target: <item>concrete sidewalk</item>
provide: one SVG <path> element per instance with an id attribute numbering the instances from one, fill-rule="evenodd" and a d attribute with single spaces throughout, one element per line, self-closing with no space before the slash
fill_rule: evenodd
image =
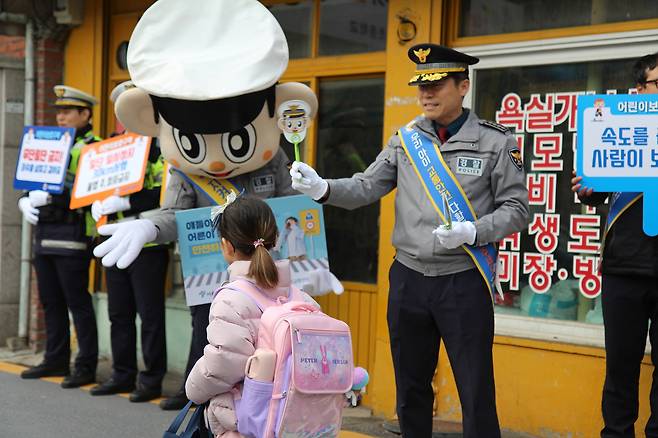
<path id="1" fill-rule="evenodd" d="M 346 408 L 344 412 L 343 425 L 339 438 L 364 438 L 368 437 L 389 438 L 400 438 L 399 434 L 389 432 L 382 426 L 386 421 L 381 418 L 373 416 L 368 408 L 360 406 L 356 408 Z M 42 354 L 35 354 L 27 350 L 15 352 L 0 348 L 0 371 L 7 372 L 13 374 L 19 374 L 23 367 L 36 365 L 42 361 Z M 435 421 L 433 438 L 452 438 L 461 437 L 461 424 Z M 165 376 L 163 383 L 163 392 L 165 396 L 173 394 L 179 389 L 182 383 L 182 375 L 171 372 Z M 106 380 L 111 375 L 111 360 L 106 357 L 101 357 L 98 364 L 97 377 L 99 382 Z M 502 438 L 533 438 L 533 435 L 503 431 Z M 45 378 L 44 380 L 58 384 L 63 378 Z M 80 389 L 88 391 L 93 385 L 88 385 Z M 172 411 L 170 415 L 173 420 L 176 413 Z M 388 422 L 389 426 L 395 426 L 395 422 Z M 150 402 L 157 405 L 160 399 Z M 128 394 L 119 394 L 126 399 Z"/>

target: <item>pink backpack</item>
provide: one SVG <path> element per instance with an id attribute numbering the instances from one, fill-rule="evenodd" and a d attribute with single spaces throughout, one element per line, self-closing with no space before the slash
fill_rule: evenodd
<path id="1" fill-rule="evenodd" d="M 276 353 L 274 377 L 272 382 L 264 382 L 245 377 L 241 398 L 236 401 L 236 413 L 238 420 L 238 432 L 248 438 L 326 438 L 337 437 L 341 427 L 342 410 L 345 405 L 345 393 L 351 389 L 353 377 L 353 360 L 350 330 L 347 324 L 322 313 L 316 305 L 305 300 L 300 289 L 291 286 L 288 300 L 282 297 L 275 301 L 262 294 L 255 284 L 242 278 L 222 287 L 246 293 L 263 312 L 260 323 L 256 348 L 269 349 Z"/>

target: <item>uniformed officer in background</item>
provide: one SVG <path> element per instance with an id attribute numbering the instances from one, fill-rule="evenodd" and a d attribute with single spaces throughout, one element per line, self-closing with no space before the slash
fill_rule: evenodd
<path id="1" fill-rule="evenodd" d="M 113 267 L 106 268 L 106 274 L 113 368 L 111 378 L 90 390 L 91 395 L 107 395 L 131 391 L 129 398 L 131 402 L 145 402 L 161 396 L 162 383 L 167 367 L 165 320 L 165 285 L 170 247 L 166 244 L 147 244 L 132 264 L 124 269 Z M 164 162 L 156 138 L 152 138 L 142 190 L 127 196 L 110 196 L 103 200 L 93 202 L 91 212 L 97 222 L 101 216 L 108 216 L 108 222 L 133 220 L 159 208 Z M 145 370 L 138 373 L 137 363 L 136 317 L 138 313 L 141 321 L 141 341 Z M 121 92 L 133 86 L 130 80 L 116 86 L 109 99 L 114 103 Z"/>
<path id="2" fill-rule="evenodd" d="M 387 315 L 397 391 L 397 413 L 404 438 L 430 438 L 432 431 L 433 392 L 431 384 L 437 363 L 440 340 L 444 342 L 454 373 L 463 412 L 463 436 L 467 438 L 501 437 L 496 409 L 492 354 L 494 328 L 492 294 L 496 255 L 494 245 L 503 238 L 526 227 L 528 220 L 528 197 L 523 166 L 515 138 L 505 127 L 479 119 L 472 111 L 461 106 L 470 86 L 468 66 L 477 63 L 478 59 L 435 44 L 420 44 L 411 48 L 407 54 L 416 65 L 416 72 L 409 85 L 418 86 L 418 97 L 423 113 L 392 137 L 385 148 L 365 171 L 344 179 L 324 180 L 308 165 L 296 161 L 291 168 L 292 187 L 321 202 L 351 209 L 375 202 L 397 187 L 395 203 L 396 220 L 392 238 L 397 253 L 390 270 L 390 285 Z M 442 195 L 452 213 L 452 224 L 443 220 Z M 466 200 L 455 185 L 449 190 L 453 176 L 463 190 Z M 468 219 L 468 207 L 469 201 L 476 216 Z M 443 158 L 443 168 L 437 150 Z"/>
<path id="3" fill-rule="evenodd" d="M 51 376 L 67 376 L 60 385 L 65 388 L 73 388 L 94 382 L 98 357 L 97 327 L 91 296 L 88 290 L 93 224 L 88 208 L 69 210 L 70 196 L 82 146 L 101 140 L 92 133 L 92 110 L 97 101 L 93 96 L 71 87 L 60 85 L 53 87 L 56 95 L 57 126 L 76 128 L 75 143 L 71 150 L 63 194 L 51 194 L 39 190 L 31 191 L 19 200 L 19 207 L 27 221 L 35 226 L 33 263 L 36 272 L 40 300 L 44 310 L 47 337 L 45 355 L 42 363 L 24 371 L 20 377 L 27 379 Z M 79 349 L 73 374 L 69 374 L 70 353 L 69 310 L 73 317 Z"/>

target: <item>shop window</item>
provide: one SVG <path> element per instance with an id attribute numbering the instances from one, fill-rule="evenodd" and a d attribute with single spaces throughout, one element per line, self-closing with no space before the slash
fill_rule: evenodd
<path id="1" fill-rule="evenodd" d="M 458 37 L 468 37 L 533 31 L 623 22 L 658 18 L 658 3 L 654 0 L 554 0 L 550 1 L 540 0 L 460 0 Z"/>
<path id="2" fill-rule="evenodd" d="M 286 3 L 267 6 L 271 13 L 275 16 L 282 28 L 286 37 L 288 43 L 290 59 L 311 57 L 312 24 L 313 0 L 307 0 L 293 3 Z"/>
<path id="3" fill-rule="evenodd" d="M 318 121 L 317 154 L 316 167 L 320 175 L 326 178 L 338 178 L 349 177 L 358 172 L 362 172 L 376 157 L 381 150 L 384 95 L 384 78 L 337 80 L 324 80 L 320 82 L 319 93 L 320 106 Z M 379 201 L 367 206 L 351 211 L 340 208 L 324 205 L 324 212 L 328 251 L 330 256 L 331 269 L 340 280 L 376 283 L 379 228 L 378 224 L 379 212 Z"/>
<path id="4" fill-rule="evenodd" d="M 385 50 L 386 41 L 388 0 L 320 0 L 319 56 L 350 54 Z"/>
<path id="5" fill-rule="evenodd" d="M 503 262 L 502 285 L 505 292 L 504 300 L 497 298 L 497 312 L 602 324 L 600 296 L 601 280 L 597 272 L 602 231 L 608 206 L 589 208 L 579 203 L 571 190 L 571 172 L 574 167 L 577 95 L 588 93 L 633 93 L 631 67 L 635 59 L 622 60 L 477 70 L 475 77 L 474 111 L 482 118 L 496 121 L 512 129 L 523 154 L 530 200 L 530 225 L 524 232 L 501 241 L 500 256 Z"/>

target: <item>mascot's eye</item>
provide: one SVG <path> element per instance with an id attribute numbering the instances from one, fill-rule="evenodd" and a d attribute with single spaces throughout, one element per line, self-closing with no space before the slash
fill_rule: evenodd
<path id="1" fill-rule="evenodd" d="M 297 124 L 297 128 L 301 128 L 302 126 L 302 121 L 298 121 Z"/>
<path id="2" fill-rule="evenodd" d="M 225 156 L 232 162 L 237 163 L 241 163 L 245 162 L 251 158 L 255 151 L 256 143 L 256 132 L 253 126 L 251 124 L 232 132 L 221 135 L 221 143 Z"/>
<path id="3" fill-rule="evenodd" d="M 292 123 L 293 122 L 289 121 L 287 122 L 287 126 L 289 129 L 292 128 Z"/>
<path id="4" fill-rule="evenodd" d="M 198 164 L 204 160 L 206 155 L 206 146 L 204 137 L 199 134 L 188 133 L 179 131 L 177 128 L 173 128 L 173 135 L 178 148 L 182 156 L 188 161 L 194 164 Z"/>

